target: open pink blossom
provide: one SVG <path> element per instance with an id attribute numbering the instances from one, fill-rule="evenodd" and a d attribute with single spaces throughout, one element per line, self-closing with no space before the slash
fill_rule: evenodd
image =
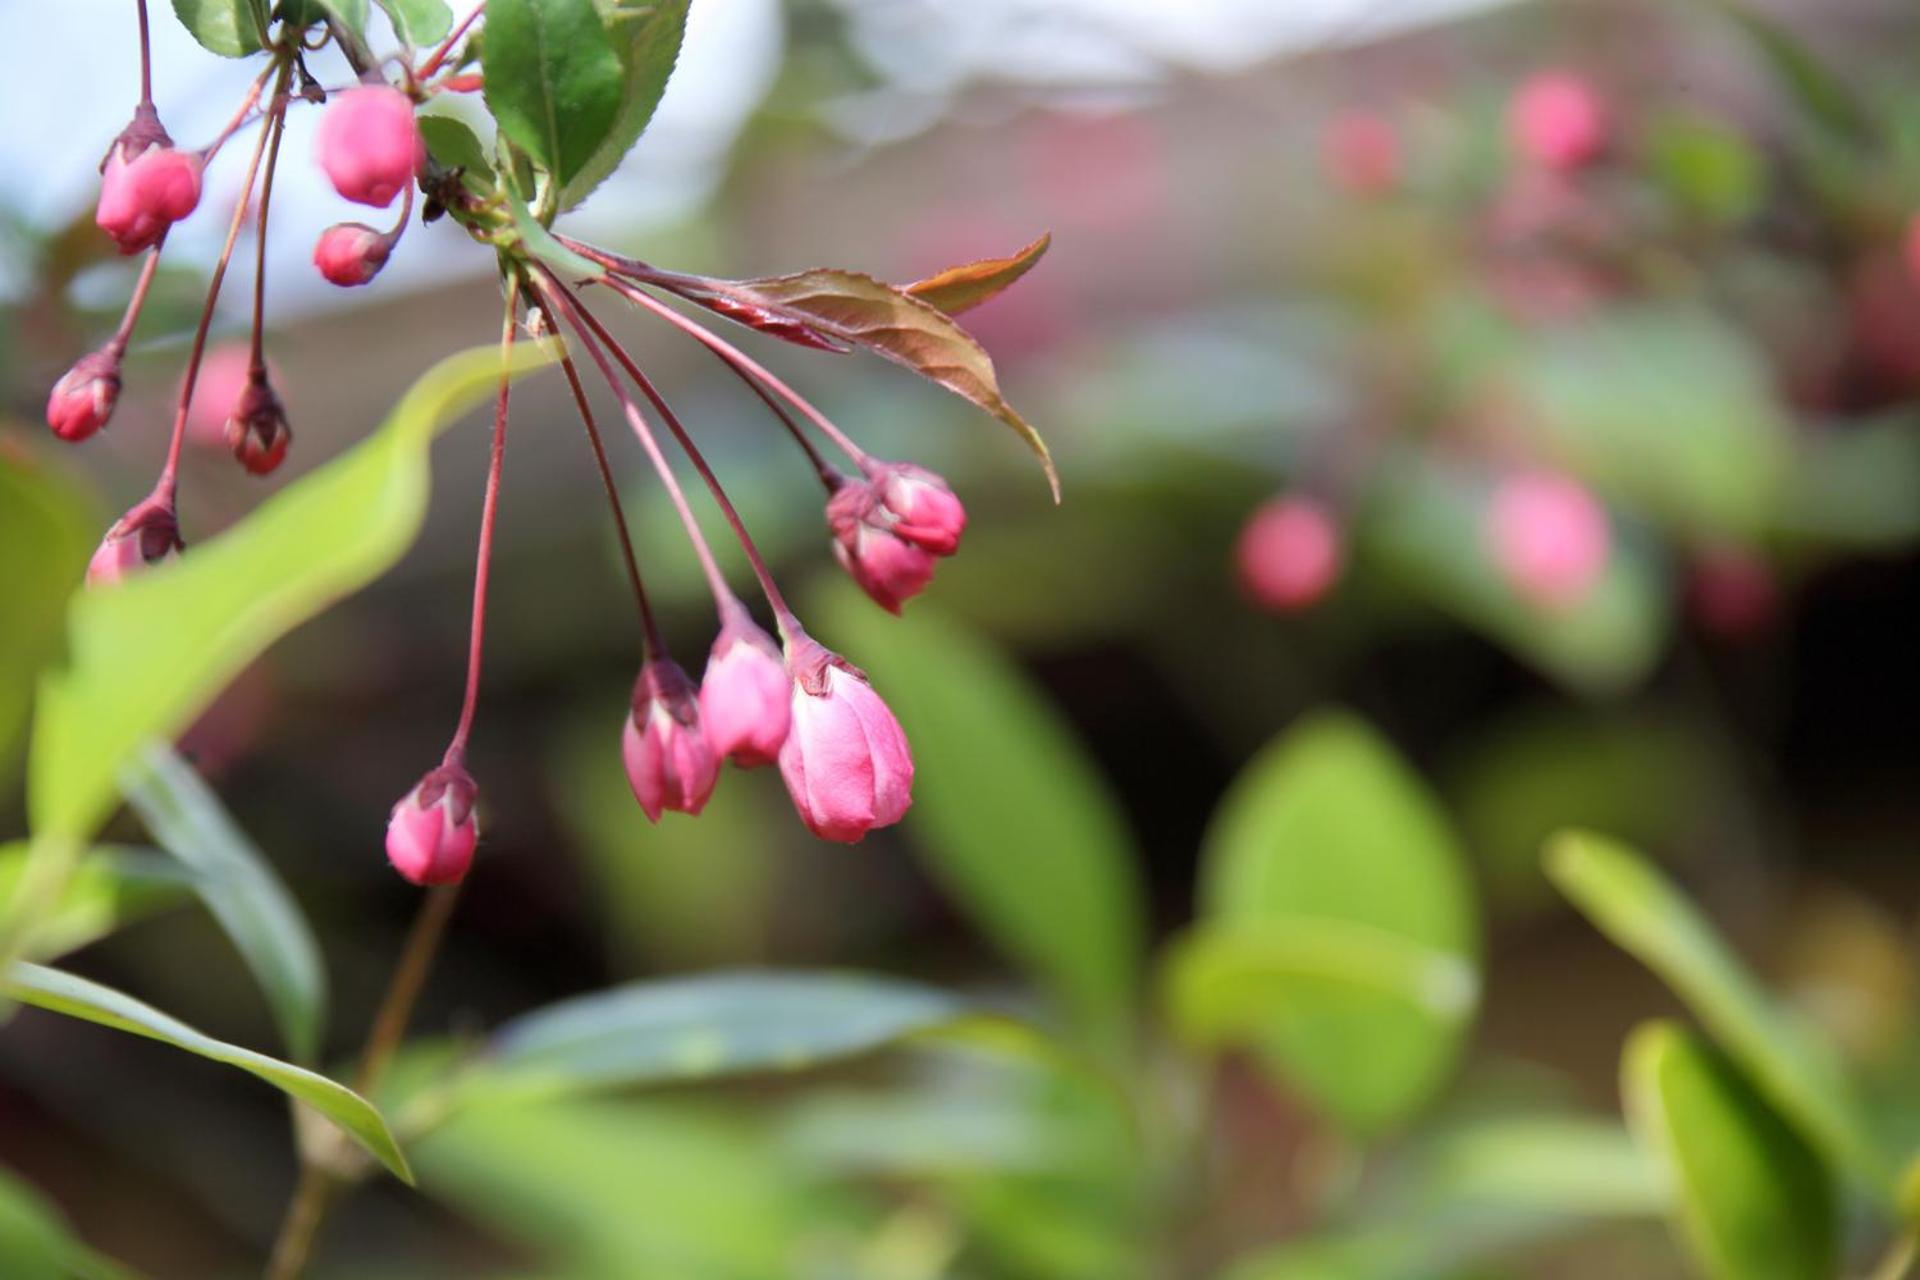
<path id="1" fill-rule="evenodd" d="M 176 555 L 184 547 L 172 503 L 151 496 L 134 506 L 110 527 L 89 563 L 85 583 L 91 588 L 115 584 L 139 569 Z"/>
<path id="2" fill-rule="evenodd" d="M 1333 516 L 1320 501 L 1303 496 L 1282 496 L 1258 508 L 1242 530 L 1235 549 L 1239 575 L 1244 592 L 1255 602 L 1277 612 L 1292 612 L 1308 608 L 1325 596 L 1339 578 L 1343 561 L 1342 535 Z"/>
<path id="3" fill-rule="evenodd" d="M 390 863 L 407 881 L 424 886 L 452 884 L 462 880 L 471 866 L 478 835 L 474 807 L 478 788 L 464 768 L 449 763 L 431 771 L 392 809 L 386 837 L 386 850 Z"/>
<path id="4" fill-rule="evenodd" d="M 799 816 L 812 833 L 824 839 L 852 843 L 871 830 L 896 823 L 910 807 L 914 765 L 907 740 L 896 718 L 861 672 L 805 636 L 789 643 L 789 667 L 793 674 L 792 724 L 779 758 L 782 775 Z"/>
<path id="5" fill-rule="evenodd" d="M 698 815 L 716 786 L 719 760 L 703 731 L 697 692 L 682 668 L 664 657 L 646 662 L 637 681 L 622 738 L 623 759 L 631 788 L 648 820 L 657 822 L 666 809 Z"/>
<path id="6" fill-rule="evenodd" d="M 121 388 L 120 357 L 117 349 L 109 347 L 84 355 L 55 384 L 50 393 L 46 413 L 47 424 L 56 436 L 70 442 L 78 442 L 91 436 L 108 422 L 117 403 Z"/>
<path id="7" fill-rule="evenodd" d="M 130 144 L 117 144 L 107 156 L 96 213 L 96 223 L 116 241 L 122 254 L 134 254 L 159 243 L 173 223 L 191 215 L 200 200 L 203 168 L 199 156 L 164 145 L 151 145 L 129 156 Z"/>
<path id="8" fill-rule="evenodd" d="M 317 159 L 337 192 L 350 201 L 384 209 L 425 167 L 426 149 L 414 117 L 413 103 L 406 94 L 388 85 L 357 87 L 336 95 L 323 114 L 316 137 Z"/>
<path id="9" fill-rule="evenodd" d="M 729 611 L 712 648 L 699 693 L 701 722 L 713 754 L 748 767 L 775 762 L 790 729 L 791 678 L 778 646 L 736 603 Z"/>
<path id="10" fill-rule="evenodd" d="M 1485 515 L 1485 534 L 1493 560 L 1516 593 L 1539 607 L 1558 610 L 1573 607 L 1586 599 L 1604 573 L 1610 554 L 1611 533 L 1605 509 L 1587 488 L 1566 476 L 1550 473 L 1528 473 L 1505 480 L 1498 488 Z"/>
<path id="11" fill-rule="evenodd" d="M 1570 71 L 1556 70 L 1537 73 L 1518 89 L 1509 108 L 1509 128 L 1514 143 L 1524 157 L 1550 169 L 1566 171 L 1582 168 L 1599 158 L 1607 146 L 1609 131 L 1607 108 L 1600 94 L 1589 81 Z"/>

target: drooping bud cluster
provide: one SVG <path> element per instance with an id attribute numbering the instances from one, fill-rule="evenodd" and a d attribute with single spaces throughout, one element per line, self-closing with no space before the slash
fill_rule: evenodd
<path id="1" fill-rule="evenodd" d="M 790 731 L 779 755 L 780 770 L 796 809 L 808 829 L 821 838 L 846 842 L 858 840 L 870 830 L 900 821 L 910 806 L 914 764 L 907 740 L 895 716 L 857 668 L 809 639 L 789 645 L 789 666 L 793 676 Z"/>
<path id="2" fill-rule="evenodd" d="M 132 572 L 175 555 L 184 548 L 176 515 L 170 502 L 156 496 L 144 500 L 132 508 L 111 526 L 89 562 L 85 579 L 89 587 L 107 586 L 121 581 Z"/>
<path id="3" fill-rule="evenodd" d="M 386 836 L 387 857 L 396 871 L 412 883 L 423 886 L 451 884 L 462 880 L 471 864 L 479 835 L 474 810 L 478 788 L 464 767 L 450 762 L 429 772 L 392 808 Z"/>
<path id="4" fill-rule="evenodd" d="M 202 182 L 202 157 L 176 150 L 151 105 L 143 102 L 132 121 L 109 150 L 102 166 L 102 187 L 96 210 L 96 224 L 115 240 L 122 254 L 134 254 L 158 244 L 172 225 L 190 215 L 199 204 Z"/>
<path id="5" fill-rule="evenodd" d="M 649 820 L 657 823 L 666 809 L 696 815 L 703 809 L 717 782 L 719 760 L 701 727 L 700 698 L 687 674 L 670 659 L 656 658 L 645 663 L 636 684 L 622 739 L 623 759 L 632 791 Z"/>
<path id="6" fill-rule="evenodd" d="M 791 678 L 777 643 L 737 605 L 728 610 L 712 648 L 700 689 L 700 710 L 707 737 L 714 754 L 748 768 L 775 762 L 789 731 Z"/>
<path id="7" fill-rule="evenodd" d="M 955 554 L 966 523 L 965 509 L 941 477 L 909 463 L 874 462 L 869 465 L 865 479 L 846 479 L 828 500 L 826 513 L 837 559 L 867 594 L 889 611 L 898 613 L 903 603 L 926 587 L 933 575 L 937 558 Z"/>
<path id="8" fill-rule="evenodd" d="M 107 424 L 117 403 L 121 388 L 121 354 L 117 346 L 110 346 L 81 357 L 56 383 L 49 394 L 46 417 L 49 426 L 56 436 L 70 443 L 85 440 Z"/>

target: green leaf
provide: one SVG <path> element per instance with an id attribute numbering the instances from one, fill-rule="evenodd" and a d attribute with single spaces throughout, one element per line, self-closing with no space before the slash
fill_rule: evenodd
<path id="1" fill-rule="evenodd" d="M 461 1096 L 547 1096 L 766 1071 L 795 1071 L 876 1050 L 910 1035 L 955 1022 L 974 1012 L 962 1000 L 934 989 L 883 978 L 846 974 L 741 971 L 635 984 L 556 1003 L 508 1022 L 492 1037 L 491 1050 L 460 1088 Z"/>
<path id="2" fill-rule="evenodd" d="M 0 1168 L 0 1274 L 11 1280 L 127 1280 L 132 1274 L 118 1264 L 92 1250 L 75 1237 L 57 1209 L 31 1185 L 9 1171 Z"/>
<path id="3" fill-rule="evenodd" d="M 1701 1270 L 1716 1280 L 1830 1280 L 1838 1271 L 1835 1191 L 1819 1158 L 1753 1088 L 1730 1059 L 1698 1036 L 1667 1022 L 1643 1024 L 1629 1040 L 1623 1062 L 1623 1090 L 1634 1131 L 1670 1176 L 1678 1225 Z"/>
<path id="4" fill-rule="evenodd" d="M 1115 797 L 1073 729 L 1008 657 L 955 619 L 918 604 L 906 618 L 885 617 L 853 589 L 844 586 L 819 602 L 822 629 L 858 656 L 904 726 L 917 761 L 914 802 L 905 823 L 916 849 L 987 936 L 1040 979 L 1082 1025 L 1112 1046 L 1124 1043 L 1135 1013 L 1144 927 L 1136 851 Z"/>
<path id="5" fill-rule="evenodd" d="M 1007 258 L 981 260 L 949 268 L 904 287 L 905 292 L 951 316 L 960 314 L 992 299 L 1023 277 L 1050 247 L 1051 233 L 1045 233 L 1015 254 Z"/>
<path id="6" fill-rule="evenodd" d="M 656 282 L 686 298 L 748 326 L 814 347 L 851 343 L 911 370 L 982 408 L 1014 430 L 1042 463 L 1056 501 L 1060 498 L 1058 476 L 1044 440 L 1001 395 L 991 357 L 970 334 L 935 306 L 897 287 L 856 272 L 818 268 L 790 275 L 733 281 L 700 277 L 660 276 Z"/>
<path id="7" fill-rule="evenodd" d="M 1685 212 L 1714 225 L 1726 226 L 1744 221 L 1757 211 L 1766 193 L 1767 169 L 1759 153 L 1741 132 L 1704 115 L 1664 115 L 1652 123 L 1646 145 L 1651 173 Z"/>
<path id="8" fill-rule="evenodd" d="M 1524 660 L 1585 694 L 1614 694 L 1642 680 L 1662 651 L 1670 622 L 1670 597 L 1662 575 L 1641 547 L 1617 537 L 1606 570 L 1584 600 L 1563 609 L 1544 610 L 1524 600 L 1494 566 L 1483 527 L 1490 478 L 1456 469 L 1426 457 L 1403 457 L 1379 469 L 1359 526 L 1362 554 L 1403 589 L 1496 640 Z"/>
<path id="9" fill-rule="evenodd" d="M 1804 440 L 1780 509 L 1775 514 L 1776 527 L 1784 536 L 1822 546 L 1871 550 L 1904 548 L 1920 538 L 1920 433 L 1912 416 L 1896 413 L 1836 430 L 1819 432 Z"/>
<path id="10" fill-rule="evenodd" d="M 1555 884 L 1604 934 L 1655 972 L 1688 1006 L 1768 1101 L 1836 1166 L 1887 1203 L 1892 1202 L 1894 1174 L 1864 1121 L 1850 1086 L 1831 1051 L 1777 1009 L 1705 919 L 1663 873 L 1621 845 L 1596 835 L 1566 832 L 1548 843 L 1545 865 Z"/>
<path id="11" fill-rule="evenodd" d="M 554 188 L 564 188 L 586 165 L 610 133 L 621 110 L 624 90 L 623 64 L 592 0 L 491 0 L 482 55 L 486 102 L 502 132 L 550 174 Z"/>
<path id="12" fill-rule="evenodd" d="M 1666 1187 L 1627 1131 L 1617 1121 L 1565 1114 L 1529 1115 L 1497 1115 L 1463 1125 L 1436 1138 L 1418 1157 L 1418 1197 L 1438 1211 L 1457 1215 L 1475 1207 L 1528 1211 L 1574 1219 L 1629 1218 L 1659 1215 L 1666 1205 Z"/>
<path id="13" fill-rule="evenodd" d="M 198 890 L 259 983 L 293 1058 L 309 1062 L 319 1050 L 327 1002 L 325 972 L 315 937 L 299 907 L 264 856 L 233 820 L 212 790 L 182 758 L 165 746 L 153 743 L 125 775 L 125 796 L 156 841 L 198 875 Z"/>
<path id="14" fill-rule="evenodd" d="M 462 171 L 462 184 L 475 194 L 487 195 L 497 181 L 484 145 L 465 123 L 450 116 L 424 112 L 416 115 L 416 121 L 432 158 L 443 167 Z"/>
<path id="15" fill-rule="evenodd" d="M 82 857 L 66 887 L 33 936 L 33 955 L 49 959 L 79 949 L 113 933 L 125 925 L 189 900 L 194 894 L 194 877 L 170 858 L 154 852 L 105 846 L 92 848 Z M 28 847 L 24 842 L 0 846 L 0 902 L 9 899 L 16 892 L 27 869 Z"/>
<path id="16" fill-rule="evenodd" d="M 0 453 L 0 596 L 6 600 L 6 624 L 0 627 L 0 779 L 0 798 L 10 794 L 18 750 L 22 744 L 35 686 L 42 669 L 59 654 L 67 598 L 81 578 L 101 525 L 98 514 L 79 488 L 63 475 L 24 456 Z"/>
<path id="17" fill-rule="evenodd" d="M 558 206 L 562 212 L 578 205 L 615 170 L 649 125 L 676 64 L 682 44 L 690 0 L 596 0 L 624 72 L 619 109 L 609 133 L 564 186 Z"/>
<path id="18" fill-rule="evenodd" d="M 446 38 L 452 29 L 453 15 L 445 0 L 374 0 L 387 15 L 398 37 L 410 47 L 421 47 L 436 44 Z"/>
<path id="19" fill-rule="evenodd" d="M 1869 141 L 1876 132 L 1872 121 L 1845 83 L 1798 39 L 1784 27 L 1741 0 L 1705 0 L 1743 30 L 1769 66 L 1796 97 L 1814 122 L 1837 136 L 1857 142 Z"/>
<path id="20" fill-rule="evenodd" d="M 173 0 L 173 8 L 179 20 L 199 44 L 211 52 L 224 57 L 243 57 L 262 49 L 261 32 L 251 0 Z"/>
<path id="21" fill-rule="evenodd" d="M 562 244 L 543 224 L 536 219 L 523 201 L 509 192 L 507 200 L 511 216 L 522 247 L 529 255 L 556 271 L 563 271 L 577 277 L 602 275 L 601 267 Z"/>
<path id="22" fill-rule="evenodd" d="M 378 1111 L 357 1093 L 317 1073 L 213 1038 L 125 994 L 71 974 L 30 963 L 19 963 L 12 969 L 8 983 L 9 995 L 27 1004 L 166 1043 L 211 1060 L 239 1068 L 263 1080 L 335 1123 L 398 1177 L 411 1183 L 407 1162 Z"/>
<path id="23" fill-rule="evenodd" d="M 1462 994 L 1470 1006 L 1475 984 L 1446 976 L 1431 956 L 1451 957 L 1453 974 L 1476 972 L 1477 916 L 1462 854 L 1438 807 L 1422 784 L 1370 728 L 1350 715 L 1321 713 L 1298 724 L 1246 766 L 1211 821 L 1202 855 L 1200 895 L 1204 920 L 1242 940 L 1265 932 L 1270 955 L 1284 953 L 1303 929 L 1315 929 L 1325 945 L 1367 954 L 1378 973 L 1441 974 L 1439 980 L 1415 977 L 1412 990 L 1430 982 L 1447 1008 Z M 1443 1019 L 1400 992 L 1369 991 L 1351 983 L 1302 984 L 1289 978 L 1274 982 L 1267 1024 L 1254 1035 L 1262 1062 L 1344 1126 L 1364 1133 L 1392 1127 L 1423 1105 L 1449 1076 L 1462 1046 L 1465 1013 Z"/>
<path id="24" fill-rule="evenodd" d="M 367 38 L 368 0 L 281 0 L 276 12 L 287 22 L 296 28 L 304 28 L 324 22 L 330 18 L 337 21 L 364 45 Z"/>

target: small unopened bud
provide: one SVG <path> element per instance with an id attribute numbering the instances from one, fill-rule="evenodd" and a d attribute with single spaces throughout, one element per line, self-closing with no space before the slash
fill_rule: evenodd
<path id="1" fill-rule="evenodd" d="M 285 457 L 292 437 L 281 402 L 271 386 L 264 368 L 251 370 L 249 379 L 225 424 L 226 441 L 233 454 L 250 473 L 263 476 L 276 469 Z"/>
<path id="2" fill-rule="evenodd" d="M 1514 144 L 1525 157 L 1549 169 L 1568 172 L 1585 166 L 1598 159 L 1607 147 L 1609 130 L 1606 106 L 1598 91 L 1585 79 L 1568 71 L 1545 71 L 1530 78 L 1516 93 L 1509 110 L 1509 127 Z"/>
<path id="3" fill-rule="evenodd" d="M 835 557 L 868 595 L 887 610 L 898 614 L 904 601 L 921 592 L 933 577 L 936 556 L 933 552 L 899 534 L 895 515 L 883 505 L 877 485 L 862 478 L 844 482 L 827 502 L 825 515 L 834 539 Z"/>
<path id="4" fill-rule="evenodd" d="M 107 424 L 114 410 L 121 389 L 120 352 L 116 347 L 110 346 L 82 357 L 56 382 L 49 395 L 46 419 L 55 436 L 70 442 L 85 440 Z"/>
<path id="5" fill-rule="evenodd" d="M 1609 558 L 1611 537 L 1607 515 L 1599 501 L 1581 484 L 1565 476 L 1543 473 L 1517 476 L 1501 483 L 1485 515 L 1485 535 L 1495 563 L 1517 594 L 1536 606 L 1554 610 L 1574 607 L 1587 597 L 1605 570 Z"/>
<path id="6" fill-rule="evenodd" d="M 1341 534 L 1335 519 L 1323 504 L 1305 496 L 1278 497 L 1259 508 L 1246 523 L 1235 548 L 1240 581 L 1247 595 L 1258 604 L 1281 613 L 1306 609 L 1321 600 L 1337 581 L 1342 568 L 1343 554 Z"/>
<path id="7" fill-rule="evenodd" d="M 1363 197 L 1376 197 L 1388 194 L 1400 183 L 1403 165 L 1399 135 L 1388 121 L 1371 112 L 1355 111 L 1340 116 L 1329 125 L 1321 140 L 1321 162 L 1324 173 L 1334 187 L 1351 195 Z"/>
<path id="8" fill-rule="evenodd" d="M 95 222 L 115 240 L 123 254 L 133 254 L 157 244 L 173 223 L 193 213 L 201 195 L 202 161 L 197 154 L 175 150 L 150 105 L 143 105 L 109 150 L 102 167 L 102 183 Z"/>
<path id="9" fill-rule="evenodd" d="M 174 556 L 184 548 L 172 504 L 150 496 L 129 510 L 110 527 L 89 563 L 86 574 L 86 586 L 93 588 L 114 584 L 141 568 Z"/>
<path id="10" fill-rule="evenodd" d="M 471 865 L 479 832 L 474 811 L 478 788 L 469 774 L 460 765 L 446 764 L 427 773 L 411 791 L 392 808 L 386 836 L 386 852 L 392 866 L 402 877 L 419 886 L 454 884 L 463 879 Z"/>
<path id="11" fill-rule="evenodd" d="M 791 727 L 779 757 L 782 776 L 799 816 L 810 831 L 822 838 L 851 844 L 871 830 L 898 822 L 910 806 L 914 765 L 909 745 L 897 719 L 860 671 L 810 638 L 801 636 L 789 643 L 789 666 L 794 679 L 791 697 Z"/>
<path id="12" fill-rule="evenodd" d="M 313 260 L 321 275 L 331 283 L 343 287 L 355 287 L 370 283 L 386 263 L 392 247 L 392 241 L 387 234 L 361 223 L 351 222 L 328 226 L 315 244 Z"/>
<path id="13" fill-rule="evenodd" d="M 702 725 L 713 754 L 749 768 L 775 761 L 790 729 L 791 678 L 780 650 L 771 637 L 753 622 L 737 603 L 729 612 L 713 645 L 699 692 Z"/>
<path id="14" fill-rule="evenodd" d="M 718 759 L 703 733 L 697 691 L 683 670 L 667 658 L 649 660 L 643 667 L 635 687 L 622 738 L 623 761 L 633 792 L 648 820 L 657 822 L 666 809 L 698 815 L 717 783 Z"/>
<path id="15" fill-rule="evenodd" d="M 892 534 L 939 557 L 955 554 L 968 520 L 963 505 L 941 476 L 915 465 L 901 462 L 876 463 L 867 473 L 882 510 L 889 519 Z"/>
<path id="16" fill-rule="evenodd" d="M 322 116 L 316 138 L 318 160 L 338 194 L 351 201 L 384 209 L 425 168 L 426 148 L 418 128 L 411 99 L 398 89 L 382 85 L 358 87 L 336 95 Z"/>

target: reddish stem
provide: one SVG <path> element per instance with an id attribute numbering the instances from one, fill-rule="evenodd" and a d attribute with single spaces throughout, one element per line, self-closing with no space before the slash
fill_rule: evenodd
<path id="1" fill-rule="evenodd" d="M 253 300 L 250 373 L 256 381 L 264 375 L 263 332 L 266 271 L 266 243 L 270 203 L 288 102 L 284 95 L 276 97 L 267 126 L 269 140 L 264 172 L 262 176 L 257 228 L 256 265 Z M 246 202 L 243 194 L 242 208 Z"/>
<path id="2" fill-rule="evenodd" d="M 615 343 L 606 329 L 577 298 L 571 298 L 578 313 L 615 355 L 625 371 L 658 411 L 707 486 L 738 540 L 783 632 L 798 624 L 736 509 L 701 452 L 679 419 L 652 382 L 625 351 Z"/>
<path id="3" fill-rule="evenodd" d="M 417 80 L 425 80 L 435 72 L 445 60 L 454 46 L 464 35 L 476 19 L 480 17 L 485 8 L 485 0 L 481 1 L 451 32 L 414 74 Z"/>
<path id="4" fill-rule="evenodd" d="M 268 139 L 268 131 L 263 131 L 250 159 L 223 247 L 210 279 L 208 292 L 190 350 L 165 463 L 155 486 L 154 496 L 171 508 L 177 492 L 177 473 L 190 406 L 220 290 L 247 211 L 247 205 Z M 284 58 L 275 61 L 280 70 L 280 83 L 276 86 L 275 101 L 282 104 L 288 65 Z M 251 96 L 257 97 L 258 81 Z"/>
<path id="5" fill-rule="evenodd" d="M 107 348 L 117 354 L 123 354 L 129 345 L 130 339 L 158 268 L 161 250 L 158 246 L 149 251 L 119 325 Z"/>
<path id="6" fill-rule="evenodd" d="M 734 598 L 691 509 L 680 484 L 645 419 L 594 338 L 596 334 L 612 348 L 612 340 L 587 316 L 583 322 L 584 311 L 551 274 L 539 267 L 543 283 L 542 294 L 552 312 L 566 317 L 615 395 L 669 495 L 708 580 L 716 604 L 724 613 L 727 603 Z"/>
<path id="7" fill-rule="evenodd" d="M 140 107 L 152 107 L 150 36 L 148 11 L 146 0 L 137 0 L 140 59 L 141 93 Z"/>
<path id="8" fill-rule="evenodd" d="M 597 424 L 571 355 L 563 353 L 560 362 L 588 437 L 617 531 L 622 555 L 641 623 L 646 657 L 664 651 L 664 645 L 642 581 L 623 507 Z M 558 337 L 558 322 L 553 326 Z"/>
<path id="9" fill-rule="evenodd" d="M 203 168 L 211 163 L 223 146 L 247 121 L 257 104 L 269 77 L 279 65 L 277 61 L 270 64 L 255 80 L 242 100 L 240 107 L 211 143 L 200 151 Z M 284 93 L 285 84 L 284 80 L 276 89 L 276 97 Z"/>
<path id="10" fill-rule="evenodd" d="M 501 336 L 502 371 L 497 395 L 475 571 L 467 679 L 459 721 L 442 763 L 450 765 L 462 764 L 477 708 L 483 651 L 485 613 L 503 464 L 511 382 L 510 371 L 511 352 L 516 333 L 516 307 L 518 286 L 517 279 L 509 283 Z"/>

